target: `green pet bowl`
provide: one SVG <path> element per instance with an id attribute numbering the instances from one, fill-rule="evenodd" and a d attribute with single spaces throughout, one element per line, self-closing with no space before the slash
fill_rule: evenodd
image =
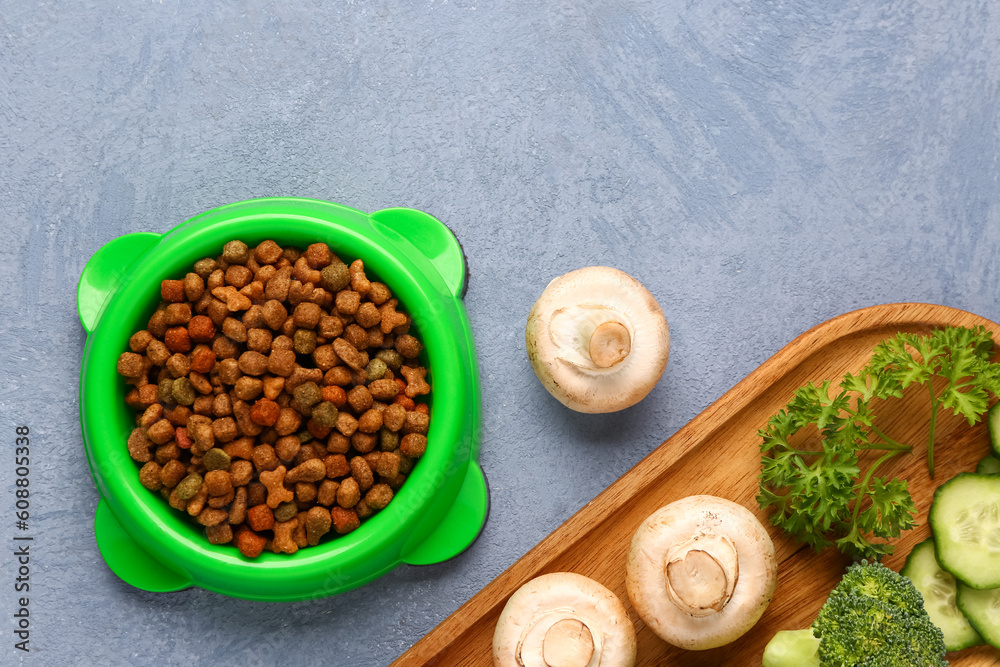
<path id="1" fill-rule="evenodd" d="M 401 564 L 426 565 L 445 561 L 463 552 L 480 533 L 488 511 L 488 489 L 478 461 L 481 432 L 480 382 L 471 327 L 462 300 L 467 275 L 464 255 L 454 235 L 438 220 L 415 209 L 393 208 L 370 214 L 327 202 L 294 198 L 266 198 L 227 205 L 198 215 L 164 234 L 136 233 L 122 236 L 101 247 L 84 268 L 78 285 L 77 306 L 87 336 L 81 368 L 80 403 L 83 439 L 90 468 L 100 495 L 95 518 L 96 541 L 106 563 L 123 581 L 146 591 L 165 592 L 196 586 L 239 598 L 275 601 L 293 601 L 333 595 L 363 585 Z M 124 403 L 126 386 L 116 372 L 116 362 L 133 332 L 142 329 L 160 301 L 159 290 L 162 279 L 182 277 L 199 258 L 218 255 L 224 243 L 234 238 L 253 246 L 266 239 L 301 247 L 314 242 L 325 242 L 344 259 L 362 258 L 369 273 L 387 284 L 409 314 L 425 346 L 423 361 L 430 371 L 433 407 L 427 450 L 391 503 L 352 532 L 290 555 L 265 553 L 256 559 L 245 559 L 233 545 L 212 545 L 192 518 L 171 508 L 161 496 L 142 487 L 125 443 L 134 425 L 134 411 Z"/>

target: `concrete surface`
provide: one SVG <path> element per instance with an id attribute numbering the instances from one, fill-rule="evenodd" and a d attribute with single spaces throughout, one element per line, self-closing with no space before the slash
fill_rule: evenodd
<path id="1" fill-rule="evenodd" d="M 0 436 L 1 540 L 13 538 L 15 425 L 33 429 L 31 654 L 14 651 L 13 549 L 2 547 L 0 663 L 34 665 L 269 664 L 386 665 L 625 471 L 797 334 L 836 314 L 880 302 L 938 302 L 998 319 L 1000 8 L 986 0 L 857 3 L 721 1 L 406 2 L 74 2 L 0 0 Z M 480 352 L 485 419 L 482 460 L 495 502 L 486 531 L 467 554 L 443 566 L 398 569 L 375 583 L 337 598 L 281 605 L 233 600 L 198 589 L 158 596 L 129 588 L 104 567 L 94 543 L 92 521 L 97 495 L 85 463 L 78 421 L 77 382 L 84 337 L 74 311 L 75 282 L 98 246 L 127 231 L 161 231 L 216 205 L 264 195 L 316 196 L 368 211 L 399 204 L 429 211 L 453 227 L 469 256 L 473 278 L 466 299 Z M 569 413 L 545 393 L 525 360 L 522 321 L 545 284 L 556 275 L 591 263 L 614 265 L 638 277 L 658 298 L 670 322 L 674 345 L 666 376 L 644 403 L 616 416 Z"/>

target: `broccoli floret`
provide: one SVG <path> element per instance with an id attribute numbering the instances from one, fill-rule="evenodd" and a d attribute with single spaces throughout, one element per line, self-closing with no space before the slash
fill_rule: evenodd
<path id="1" fill-rule="evenodd" d="M 862 561 L 851 566 L 837 587 L 832 591 L 812 627 L 820 639 L 819 652 L 822 667 L 946 667 L 943 633 L 930 620 L 923 605 L 922 597 L 909 579 L 876 562 Z"/>

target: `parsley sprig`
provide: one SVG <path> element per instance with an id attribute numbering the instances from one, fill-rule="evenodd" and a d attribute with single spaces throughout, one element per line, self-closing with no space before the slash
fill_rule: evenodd
<path id="1" fill-rule="evenodd" d="M 931 406 L 927 451 L 929 473 L 934 477 L 934 433 L 939 409 L 943 407 L 975 424 L 988 409 L 990 397 L 1000 394 L 1000 363 L 990 362 L 993 343 L 991 332 L 983 328 L 948 327 L 925 335 L 902 333 L 877 345 L 868 364 L 856 374 L 847 373 L 837 387 L 829 380 L 799 388 L 790 402 L 760 429 L 762 460 L 758 501 L 762 509 L 772 508 L 771 522 L 818 551 L 833 545 L 855 557 L 876 558 L 892 553 L 893 547 L 885 541 L 899 536 L 901 531 L 914 527 L 916 509 L 905 480 L 876 475 L 878 469 L 895 457 L 912 453 L 912 446 L 896 442 L 879 428 L 873 408 L 874 400 L 899 399 L 910 384 L 927 385 Z M 808 425 L 815 425 L 820 437 L 819 449 L 799 449 L 790 439 Z M 871 463 L 867 452 L 881 453 Z"/>

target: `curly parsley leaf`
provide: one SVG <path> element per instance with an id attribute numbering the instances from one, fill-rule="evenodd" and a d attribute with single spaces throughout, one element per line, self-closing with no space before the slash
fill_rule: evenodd
<path id="1" fill-rule="evenodd" d="M 1000 394 L 1000 364 L 989 361 L 993 346 L 992 333 L 984 328 L 950 327 L 924 335 L 900 333 L 876 346 L 869 363 L 856 374 L 846 373 L 838 386 L 829 380 L 798 388 L 790 402 L 760 430 L 762 462 L 758 502 L 763 509 L 771 508 L 771 522 L 817 550 L 833 545 L 856 557 L 879 558 L 893 551 L 888 541 L 913 526 L 916 509 L 905 480 L 880 478 L 874 474 L 880 466 L 895 456 L 913 451 L 911 447 L 896 442 L 879 429 L 871 401 L 902 397 L 904 389 L 913 384 L 927 385 L 932 407 L 927 464 L 933 477 L 933 441 L 937 410 L 941 405 L 974 423 L 987 411 L 990 397 Z M 792 443 L 796 434 L 810 425 L 815 426 L 818 438 L 806 439 L 805 450 Z M 863 473 L 858 456 L 868 451 L 883 452 Z M 934 380 L 946 383 L 936 396 Z"/>

